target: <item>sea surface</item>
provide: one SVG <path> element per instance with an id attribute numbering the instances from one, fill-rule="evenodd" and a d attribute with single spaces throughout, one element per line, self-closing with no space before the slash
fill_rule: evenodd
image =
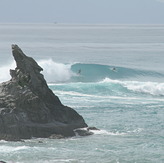
<path id="1" fill-rule="evenodd" d="M 0 24 L 0 82 L 6 81 L 10 79 L 9 70 L 15 68 L 15 64 L 11 52 L 11 44 L 17 44 L 23 50 L 25 54 L 34 58 L 44 70 L 43 73 L 47 81 L 49 86 L 60 99 L 63 104 L 71 107 L 84 117 L 86 123 L 90 126 L 94 126 L 100 129 L 93 136 L 83 137 L 78 136 L 61 140 L 39 139 L 34 138 L 23 142 L 12 142 L 0 141 L 0 159 L 9 163 L 164 163 L 164 25 L 82 25 L 60 24 Z"/>

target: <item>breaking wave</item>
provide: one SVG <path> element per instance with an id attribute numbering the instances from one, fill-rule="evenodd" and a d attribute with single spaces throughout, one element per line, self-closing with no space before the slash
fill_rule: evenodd
<path id="1" fill-rule="evenodd" d="M 98 82 L 104 80 L 102 79 L 109 78 L 115 80 L 135 80 L 146 79 L 146 82 L 149 77 L 151 81 L 151 79 L 164 78 L 164 74 L 157 72 L 153 71 L 149 71 L 137 69 L 133 69 L 124 67 L 116 67 L 107 65 L 93 64 L 76 63 L 70 64 L 57 63 L 50 59 L 48 60 L 43 60 L 38 62 L 44 70 L 43 73 L 45 77 L 48 82 Z"/>
<path id="2" fill-rule="evenodd" d="M 164 83 L 152 82 L 147 82 L 131 81 L 126 81 L 112 80 L 108 78 L 104 79 L 101 83 L 112 83 L 116 85 L 119 85 L 123 87 L 129 89 L 127 90 L 139 93 L 152 94 L 150 95 L 164 96 Z"/>
<path id="3" fill-rule="evenodd" d="M 143 70 L 133 69 L 122 67 L 115 67 L 106 65 L 92 64 L 75 63 L 71 64 L 56 63 L 51 59 L 47 60 L 41 60 L 37 62 L 43 69 L 43 73 L 48 83 L 61 83 L 61 85 L 56 86 L 59 90 L 64 88 L 62 87 L 68 87 L 65 89 L 69 90 L 69 88 L 74 91 L 80 93 L 88 93 L 92 95 L 95 94 L 100 94 L 102 93 L 106 95 L 122 95 L 132 93 L 150 94 L 151 95 L 164 96 L 164 83 L 160 82 L 154 82 L 148 79 L 153 77 L 158 79 L 159 78 L 164 79 L 164 74 L 159 73 L 154 71 L 149 71 Z M 15 64 L 14 62 L 7 65 L 0 67 L 0 82 L 6 81 L 10 79 L 9 69 L 15 69 Z M 141 81 L 138 79 L 145 77 L 146 81 Z M 69 82 L 69 87 L 68 85 Z"/>
<path id="4" fill-rule="evenodd" d="M 47 60 L 42 60 L 38 62 L 39 64 L 43 69 L 43 73 L 45 77 L 48 82 L 64 82 L 69 81 L 74 74 L 71 70 L 71 66 L 70 64 L 66 64 L 58 63 L 55 62 L 51 59 Z"/>

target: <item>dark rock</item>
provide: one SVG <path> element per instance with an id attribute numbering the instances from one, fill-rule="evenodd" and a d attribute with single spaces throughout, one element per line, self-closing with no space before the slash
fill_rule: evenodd
<path id="1" fill-rule="evenodd" d="M 0 163 L 7 163 L 4 161 L 0 161 Z"/>
<path id="2" fill-rule="evenodd" d="M 49 137 L 51 139 L 61 139 L 66 138 L 62 135 L 58 134 L 54 134 Z"/>
<path id="3" fill-rule="evenodd" d="M 10 141 L 23 141 L 18 137 L 13 135 L 7 134 L 0 134 L 0 138 L 1 140 Z"/>
<path id="4" fill-rule="evenodd" d="M 74 136 L 75 134 L 73 130 L 78 128 L 87 127 L 87 125 L 82 117 L 76 111 L 69 107 L 63 105 L 59 99 L 49 88 L 45 80 L 43 75 L 40 73 L 43 69 L 38 65 L 34 59 L 25 55 L 20 48 L 16 45 L 12 45 L 12 52 L 17 66 L 14 70 L 10 70 L 11 80 L 0 84 L 0 139 L 4 139 L 8 140 L 18 139 L 28 139 L 32 137 L 48 137 L 53 134 L 61 135 L 65 137 Z"/>
<path id="5" fill-rule="evenodd" d="M 84 128 L 77 128 L 79 129 L 75 129 L 74 131 L 77 136 L 86 136 L 93 135 L 95 133 L 88 131 L 90 130 L 88 130 Z"/>
<path id="6" fill-rule="evenodd" d="M 38 141 L 38 143 L 43 143 L 43 141 Z"/>
<path id="7" fill-rule="evenodd" d="M 101 130 L 95 127 L 87 127 L 87 129 L 88 131 L 93 130 Z"/>

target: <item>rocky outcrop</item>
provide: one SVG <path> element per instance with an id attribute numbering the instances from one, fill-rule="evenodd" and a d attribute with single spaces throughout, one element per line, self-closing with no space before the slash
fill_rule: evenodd
<path id="1" fill-rule="evenodd" d="M 94 127 L 89 127 L 85 128 L 78 128 L 74 130 L 75 134 L 78 136 L 87 136 L 95 134 L 94 133 L 94 131 L 100 131 L 98 128 Z"/>
<path id="2" fill-rule="evenodd" d="M 63 105 L 59 99 L 49 88 L 45 80 L 43 75 L 40 73 L 43 69 L 38 65 L 34 59 L 25 55 L 20 48 L 16 45 L 12 45 L 12 53 L 16 62 L 16 66 L 15 70 L 10 70 L 11 80 L 0 84 L 0 139 L 11 140 L 28 139 L 32 137 L 49 137 L 52 135 L 61 135 L 64 137 L 75 136 L 74 129 L 80 128 L 87 127 L 87 125 L 82 117 L 76 111 L 69 107 Z"/>

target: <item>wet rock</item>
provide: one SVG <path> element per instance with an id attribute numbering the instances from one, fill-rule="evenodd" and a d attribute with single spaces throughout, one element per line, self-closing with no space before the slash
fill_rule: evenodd
<path id="1" fill-rule="evenodd" d="M 90 131 L 85 128 L 77 128 L 79 129 L 75 129 L 74 131 L 77 136 L 87 136 L 95 134 L 94 133 Z"/>
<path id="2" fill-rule="evenodd" d="M 95 127 L 87 127 L 87 129 L 88 131 L 93 130 L 101 130 Z"/>

